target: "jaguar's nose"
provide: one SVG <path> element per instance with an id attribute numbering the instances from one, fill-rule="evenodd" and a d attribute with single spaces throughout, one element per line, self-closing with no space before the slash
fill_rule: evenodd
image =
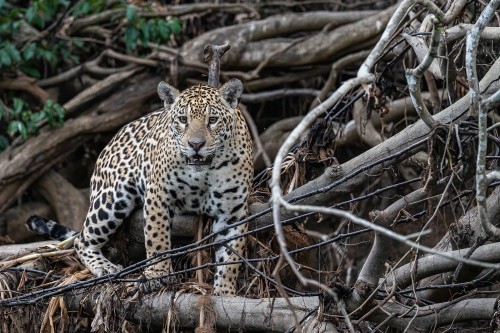
<path id="1" fill-rule="evenodd" d="M 188 143 L 191 148 L 196 152 L 200 152 L 198 151 L 205 145 L 206 141 L 201 141 L 203 140 L 197 141 L 193 140 L 189 140 Z"/>

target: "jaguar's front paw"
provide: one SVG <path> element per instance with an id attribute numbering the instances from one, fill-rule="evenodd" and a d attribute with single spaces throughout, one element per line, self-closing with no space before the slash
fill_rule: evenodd
<path id="1" fill-rule="evenodd" d="M 175 279 L 173 276 L 169 276 L 169 273 L 164 271 L 146 270 L 138 283 L 139 290 L 143 293 L 147 294 L 164 288 L 172 289 Z"/>
<path id="2" fill-rule="evenodd" d="M 120 265 L 116 265 L 109 262 L 99 266 L 96 266 L 90 267 L 91 272 L 96 276 L 99 277 L 118 272 L 124 268 Z"/>
<path id="3" fill-rule="evenodd" d="M 234 297 L 236 296 L 236 292 L 235 288 L 229 288 L 215 287 L 213 293 L 214 296 L 219 296 Z"/>
<path id="4" fill-rule="evenodd" d="M 237 290 L 237 275 L 220 274 L 223 272 L 219 271 L 214 278 L 214 284 L 213 295 L 218 296 L 236 296 Z"/>

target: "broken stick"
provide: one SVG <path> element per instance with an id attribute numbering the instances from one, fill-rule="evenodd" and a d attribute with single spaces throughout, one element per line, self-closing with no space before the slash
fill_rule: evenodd
<path id="1" fill-rule="evenodd" d="M 204 61 L 208 64 L 209 68 L 208 77 L 208 85 L 217 89 L 219 84 L 220 68 L 220 60 L 223 55 L 230 49 L 230 45 L 227 43 L 222 45 L 217 45 L 207 44 L 204 49 Z"/>

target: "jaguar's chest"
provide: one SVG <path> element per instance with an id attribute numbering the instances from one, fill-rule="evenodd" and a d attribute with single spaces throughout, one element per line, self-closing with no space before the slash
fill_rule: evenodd
<path id="1" fill-rule="evenodd" d="M 165 201 L 170 209 L 172 209 L 176 214 L 187 213 L 205 214 L 212 217 L 216 214 L 227 212 L 228 206 L 233 206 L 245 201 L 246 193 L 241 188 L 243 181 L 241 177 L 233 176 L 233 168 L 226 167 L 219 170 L 211 169 L 201 171 L 195 171 L 190 168 L 186 170 L 174 170 L 167 174 L 166 181 L 164 184 L 166 197 Z"/>
<path id="2" fill-rule="evenodd" d="M 173 209 L 178 212 L 205 213 L 204 208 L 210 200 L 212 190 L 210 185 L 214 182 L 209 172 L 198 172 L 189 168 L 185 169 L 177 169 L 167 173 L 166 180 L 164 184 L 168 198 L 165 199 Z"/>

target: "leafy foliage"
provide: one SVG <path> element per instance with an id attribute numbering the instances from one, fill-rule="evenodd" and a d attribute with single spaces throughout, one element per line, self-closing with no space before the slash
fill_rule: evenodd
<path id="1" fill-rule="evenodd" d="M 34 0 L 26 2 L 10 2 L 0 0 L 0 70 L 2 74 L 0 81 L 25 75 L 37 79 L 50 77 L 97 56 L 101 50 L 111 45 L 96 44 L 84 37 L 68 35 L 65 25 L 73 20 L 96 14 L 112 9 L 124 9 L 123 15 L 113 20 L 113 38 L 112 48 L 139 56 L 144 54 L 149 42 L 163 43 L 169 40 L 172 34 L 180 33 L 181 25 L 178 19 L 149 18 L 143 17 L 140 13 L 147 12 L 148 8 L 141 8 L 127 4 L 126 0 L 114 1 L 112 6 L 105 0 L 74 1 L 64 0 Z M 64 111 L 60 105 L 53 101 L 47 101 L 44 106 L 36 103 L 26 95 L 17 95 L 11 91 L 0 91 L 0 152 L 8 146 L 10 140 L 16 137 L 26 138 L 37 133 L 37 126 L 45 119 L 51 126 L 62 122 Z"/>
<path id="2" fill-rule="evenodd" d="M 146 19 L 137 15 L 137 8 L 132 5 L 128 5 L 126 11 L 126 18 L 128 23 L 125 29 L 124 38 L 125 43 L 128 50 L 135 50 L 137 47 L 137 39 L 145 46 L 149 42 L 154 42 L 159 43 L 167 41 L 170 37 L 171 33 L 177 34 L 181 31 L 180 21 L 174 20 L 165 21 L 165 20 L 156 18 Z"/>
<path id="3" fill-rule="evenodd" d="M 28 104 L 23 99 L 12 97 L 13 109 L 7 109 L 1 106 L 0 107 L 0 119 L 8 119 L 7 131 L 7 135 L 12 138 L 19 134 L 23 140 L 27 139 L 29 135 L 38 133 L 38 125 L 45 121 L 52 127 L 62 124 L 64 119 L 64 109 L 58 104 L 49 99 L 45 103 L 40 111 L 36 112 L 32 111 Z M 3 150 L 8 146 L 8 139 L 2 134 L 0 137 L 0 149 Z"/>
<path id="4" fill-rule="evenodd" d="M 60 0 L 37 0 L 32 2 L 28 8 L 17 7 L 0 0 L 0 68 L 6 72 L 11 73 L 18 70 L 30 76 L 37 78 L 51 74 L 63 61 L 67 61 L 71 66 L 79 62 L 79 57 L 70 49 L 81 44 L 70 45 L 70 41 L 54 38 L 48 34 L 40 33 L 38 29 L 45 29 L 55 17 L 59 13 L 67 8 L 69 2 Z M 41 71 L 46 65 L 50 66 L 50 70 Z"/>

